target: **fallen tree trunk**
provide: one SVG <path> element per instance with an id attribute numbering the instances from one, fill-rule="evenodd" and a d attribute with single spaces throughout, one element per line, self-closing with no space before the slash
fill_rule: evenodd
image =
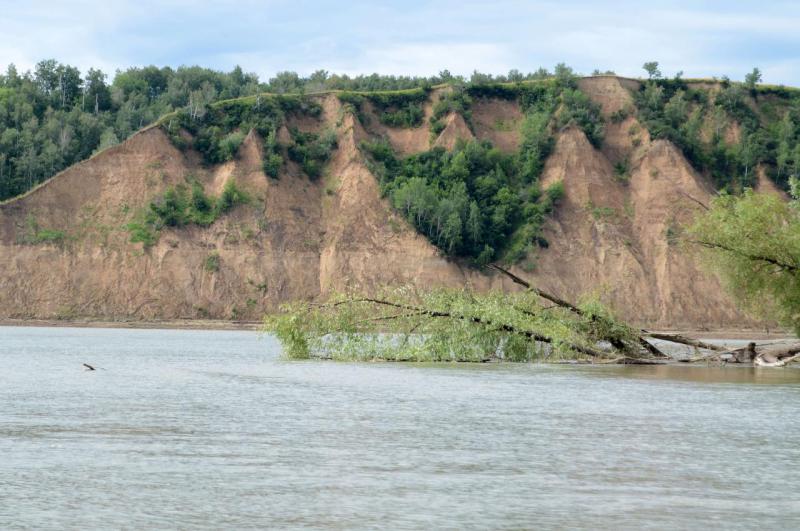
<path id="1" fill-rule="evenodd" d="M 732 356 L 727 361 L 737 363 L 751 363 L 761 366 L 784 366 L 789 363 L 800 358 L 800 344 L 791 345 L 787 347 L 757 352 L 755 343 L 751 343 L 741 349 L 730 349 L 722 345 L 717 345 L 690 338 L 677 334 L 669 334 L 653 332 L 643 329 L 639 329 L 642 335 L 650 338 L 712 351 L 712 354 L 680 361 L 691 362 L 707 360 L 713 358 L 720 358 L 727 354 Z M 490 264 L 491 268 L 503 274 L 516 283 L 542 298 L 579 315 L 584 315 L 583 311 L 573 304 L 536 287 L 508 270 L 495 264 Z M 670 358 L 643 337 L 639 337 L 639 344 L 656 357 Z M 626 357 L 620 357 L 613 361 L 631 363 L 632 358 Z M 617 349 L 623 346 L 612 341 L 612 345 Z"/>
<path id="2" fill-rule="evenodd" d="M 468 289 L 418 290 L 411 286 L 386 289 L 367 297 L 332 294 L 326 303 L 298 302 L 282 307 L 282 313 L 265 318 L 265 330 L 275 334 L 289 357 L 298 359 L 312 357 L 357 361 L 383 360 L 388 361 L 542 361 L 556 358 L 630 364 L 655 364 L 671 359 L 645 338 L 671 342 L 711 351 L 711 355 L 682 361 L 698 361 L 712 357 L 743 363 L 755 362 L 765 366 L 782 366 L 800 356 L 800 344 L 758 352 L 753 342 L 744 348 L 734 350 L 678 335 L 655 333 L 621 323 L 599 303 L 592 301 L 579 306 L 532 286 L 529 282 L 496 265 L 490 266 L 526 288 L 522 291 L 477 293 Z"/>
<path id="3" fill-rule="evenodd" d="M 538 296 L 559 306 L 567 309 L 581 316 L 586 315 L 580 308 L 556 296 L 546 292 L 532 285 L 527 281 L 507 270 L 495 264 L 490 264 L 491 268 L 507 276 L 514 282 L 524 287 Z M 667 359 L 669 356 L 665 354 L 653 344 L 640 337 L 638 340 L 639 346 L 655 357 Z M 627 346 L 612 338 L 609 338 L 609 342 L 616 348 L 621 349 L 627 348 Z M 596 315 L 591 318 L 597 319 Z"/>
<path id="4" fill-rule="evenodd" d="M 675 334 L 666 334 L 650 332 L 646 330 L 642 330 L 643 334 L 654 339 L 659 339 L 665 341 L 714 351 L 719 352 L 726 352 L 730 350 L 723 346 L 707 343 Z"/>

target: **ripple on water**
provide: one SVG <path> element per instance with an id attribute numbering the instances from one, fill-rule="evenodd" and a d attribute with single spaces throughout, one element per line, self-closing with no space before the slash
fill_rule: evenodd
<path id="1" fill-rule="evenodd" d="M 530 365 L 425 365 L 288 362 L 279 358 L 275 341 L 246 332 L 2 328 L 0 403 L 0 526 L 87 528 L 389 527 L 396 528 L 502 528 L 575 527 L 596 529 L 721 527 L 730 528 L 800 528 L 800 505 L 787 496 L 758 496 L 753 493 L 790 493 L 798 489 L 800 371 L 709 367 L 573 367 Z M 83 372 L 84 361 L 104 370 Z"/>

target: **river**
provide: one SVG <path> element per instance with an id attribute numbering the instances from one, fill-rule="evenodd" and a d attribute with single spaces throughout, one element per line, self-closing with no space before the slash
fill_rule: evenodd
<path id="1" fill-rule="evenodd" d="M 432 365 L 385 363 L 361 364 L 283 360 L 276 341 L 253 332 L 0 327 L 0 528 L 94 529 L 99 528 L 265 528 L 518 529 L 522 528 L 647 529 L 800 529 L 800 370 L 721 367 L 561 366 L 532 364 Z M 85 372 L 83 362 L 98 368 Z"/>

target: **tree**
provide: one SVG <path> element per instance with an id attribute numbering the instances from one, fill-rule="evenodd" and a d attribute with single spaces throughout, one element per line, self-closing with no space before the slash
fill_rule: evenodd
<path id="1" fill-rule="evenodd" d="M 773 194 L 757 193 L 747 189 L 741 196 L 724 194 L 714 199 L 708 211 L 699 216 L 689 231 L 690 242 L 702 249 L 707 266 L 719 275 L 728 291 L 749 309 L 762 316 L 779 321 L 800 333 L 800 203 L 797 198 L 798 181 L 792 178 L 793 198 L 789 202 Z"/>
<path id="2" fill-rule="evenodd" d="M 38 62 L 35 68 L 34 77 L 36 85 L 40 92 L 49 97 L 55 94 L 59 86 L 59 78 L 57 70 L 59 65 L 55 59 L 49 59 Z"/>
<path id="3" fill-rule="evenodd" d="M 660 64 L 656 61 L 649 62 L 644 62 L 643 69 L 647 72 L 649 80 L 656 79 L 660 79 L 662 75 L 660 70 L 658 68 Z"/>
<path id="4" fill-rule="evenodd" d="M 476 247 L 477 252 L 474 254 L 478 255 L 481 249 L 476 245 L 481 241 L 482 231 L 482 218 L 479 207 L 476 201 L 472 201 L 470 204 L 468 216 L 466 222 L 466 232 L 471 244 Z"/>
<path id="5" fill-rule="evenodd" d="M 635 330 L 615 321 L 610 312 L 594 301 L 578 307 L 551 296 L 565 306 L 545 307 L 539 298 L 550 296 L 534 288 L 518 293 L 493 292 L 482 294 L 466 290 L 439 290 L 427 292 L 408 287 L 380 292 L 369 297 L 350 295 L 333 295 L 327 304 L 298 303 L 286 306 L 265 320 L 265 330 L 275 334 L 290 358 L 329 357 L 342 360 L 451 361 L 478 361 L 501 360 L 523 362 L 553 358 L 615 358 L 664 356 L 646 350 Z M 613 353 L 600 351 L 594 344 L 602 337 L 617 349 Z M 386 341 L 387 335 L 374 333 L 378 329 L 391 333 L 392 340 Z"/>
<path id="6" fill-rule="evenodd" d="M 754 182 L 752 171 L 759 162 L 764 158 L 766 150 L 766 140 L 760 132 L 755 132 L 746 135 L 741 141 L 739 149 L 739 159 L 743 167 L 743 171 L 742 182 L 743 186 L 752 186 Z"/>
<path id="7" fill-rule="evenodd" d="M 754 68 L 751 72 L 745 75 L 745 84 L 748 89 L 751 93 L 755 92 L 756 86 L 762 80 L 762 76 L 761 72 L 758 68 Z"/>
<path id="8" fill-rule="evenodd" d="M 66 65 L 59 65 L 56 72 L 58 76 L 58 88 L 57 101 L 60 108 L 70 107 L 76 102 L 80 95 L 82 88 L 83 81 L 81 78 L 80 71 L 74 67 Z"/>
<path id="9" fill-rule="evenodd" d="M 84 108 L 83 110 L 98 113 L 107 110 L 111 107 L 111 100 L 110 91 L 106 83 L 106 74 L 100 70 L 90 68 L 86 76 L 85 83 L 86 90 Z"/>
<path id="10" fill-rule="evenodd" d="M 800 342 L 781 348 L 757 351 L 754 342 L 743 349 L 734 350 L 677 335 L 649 332 L 616 320 L 612 313 L 594 298 L 576 305 L 544 291 L 496 264 L 490 266 L 524 288 L 521 292 L 491 291 L 487 293 L 476 293 L 470 289 L 421 291 L 411 286 L 362 293 L 333 294 L 326 303 L 300 302 L 281 306 L 280 312 L 265 317 L 263 331 L 275 334 L 289 358 L 299 359 L 318 358 L 354 361 L 450 361 L 473 362 L 500 361 L 525 362 L 564 358 L 590 359 L 621 363 L 655 363 L 670 358 L 649 340 L 655 339 L 711 351 L 711 355 L 703 355 L 681 361 L 704 361 L 712 359 L 759 365 L 782 366 L 800 357 Z M 601 350 L 599 343 L 606 343 L 610 348 Z"/>
<path id="11" fill-rule="evenodd" d="M 563 87 L 574 87 L 577 80 L 577 75 L 573 69 L 564 63 L 558 63 L 554 69 L 554 75 L 558 83 Z"/>
<path id="12" fill-rule="evenodd" d="M 493 75 L 489 74 L 482 73 L 476 70 L 474 70 L 470 77 L 470 83 L 476 85 L 487 84 L 493 82 Z"/>
<path id="13" fill-rule="evenodd" d="M 517 69 L 512 69 L 508 72 L 507 79 L 510 82 L 519 82 L 524 80 L 525 76 Z"/>
<path id="14" fill-rule="evenodd" d="M 7 68 L 4 82 L 3 84 L 7 87 L 17 87 L 20 83 L 20 77 L 17 70 L 15 64 L 10 63 Z"/>
<path id="15" fill-rule="evenodd" d="M 308 79 L 308 84 L 307 88 L 309 92 L 321 91 L 324 90 L 326 82 L 330 76 L 330 73 L 325 70 L 321 69 L 317 70 L 310 75 Z"/>
<path id="16" fill-rule="evenodd" d="M 462 222 L 458 212 L 454 210 L 446 217 L 442 230 L 443 248 L 449 253 L 453 253 L 455 249 L 461 245 L 462 239 Z"/>
<path id="17" fill-rule="evenodd" d="M 304 90 L 304 85 L 298 74 L 296 72 L 286 71 L 276 73 L 276 76 L 269 80 L 269 85 L 271 90 L 278 93 L 302 93 Z"/>

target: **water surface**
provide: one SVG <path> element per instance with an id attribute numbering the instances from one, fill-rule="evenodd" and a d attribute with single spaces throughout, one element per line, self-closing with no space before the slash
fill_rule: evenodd
<path id="1" fill-rule="evenodd" d="M 230 332 L 0 327 L 0 528 L 343 528 L 478 529 L 561 528 L 611 529 L 718 528 L 735 529 L 800 528 L 800 413 L 800 370 L 698 367 L 587 367 L 524 365 L 461 365 L 362 364 L 282 361 L 275 340 L 249 332 Z M 84 361 L 101 369 L 84 372 Z"/>

